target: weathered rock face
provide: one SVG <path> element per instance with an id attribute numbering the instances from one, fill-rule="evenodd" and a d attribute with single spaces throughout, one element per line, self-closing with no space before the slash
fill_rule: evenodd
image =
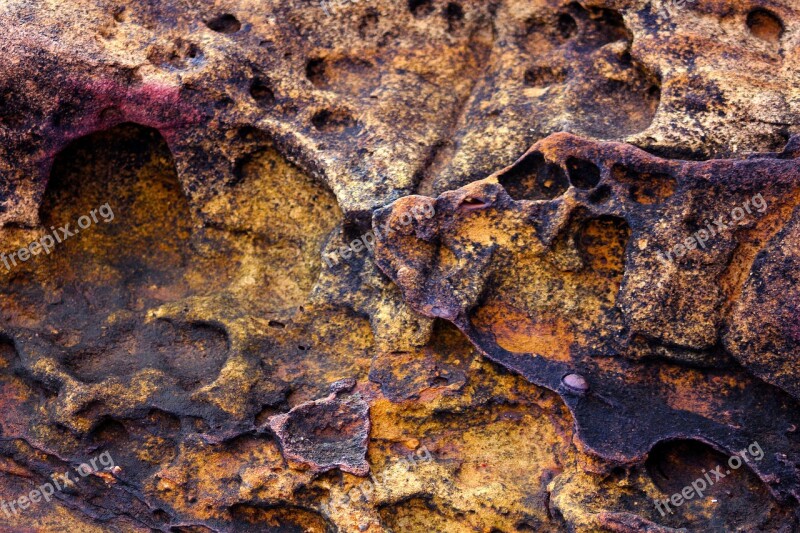
<path id="1" fill-rule="evenodd" d="M 681 162 L 661 160 L 628 145 L 597 144 L 562 133 L 539 142 L 512 167 L 433 200 L 422 196 L 408 197 L 376 213 L 375 223 L 401 228 L 378 238 L 377 264 L 397 283 L 415 312 L 452 321 L 488 358 L 559 394 L 575 416 L 576 436 L 584 448 L 610 462 L 636 464 L 660 442 L 695 437 L 731 455 L 754 441 L 782 452 L 753 464 L 753 469 L 778 497 L 796 499 L 800 489 L 798 444 L 788 431 L 798 423 L 795 372 L 787 365 L 794 353 L 791 268 L 792 230 L 800 177 L 796 160 L 780 156 L 738 161 Z M 719 348 L 723 330 L 747 328 L 752 320 L 761 331 L 777 330 L 772 338 L 752 333 L 734 348 L 745 372 Z M 417 203 L 432 204 L 437 216 L 401 227 L 397 224 Z M 751 320 L 747 300 L 777 293 L 785 295 L 771 300 L 759 319 Z M 781 351 L 754 356 L 748 338 L 774 344 L 777 335 Z M 783 221 L 778 213 L 792 213 L 788 228 L 773 238 Z M 749 375 L 755 374 L 776 387 L 766 386 Z M 750 251 L 764 248 L 757 259 Z M 740 311 L 731 318 L 732 304 Z"/>
<path id="2" fill-rule="evenodd" d="M 800 485 L 796 265 L 800 166 L 800 54 L 793 2 L 497 0 L 146 2 L 121 6 L 98 0 L 35 3 L 11 0 L 0 5 L 0 467 L 0 525 L 11 531 L 665 531 L 796 531 Z M 656 505 L 721 466 L 729 472 L 663 514 Z M 41 490 L 36 502 L 31 492 L 66 471 L 76 483 Z M 729 455 L 748 450 L 747 465 L 731 467 Z"/>

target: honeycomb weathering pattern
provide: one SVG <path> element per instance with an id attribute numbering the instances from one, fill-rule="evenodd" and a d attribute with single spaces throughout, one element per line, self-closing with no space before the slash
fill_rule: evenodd
<path id="1" fill-rule="evenodd" d="M 664 161 L 628 145 L 595 143 L 560 133 L 535 144 L 516 164 L 489 177 L 438 197 L 433 205 L 437 216 L 378 239 L 376 264 L 399 285 L 407 302 L 419 313 L 452 321 L 488 358 L 559 394 L 575 416 L 577 435 L 585 448 L 609 461 L 638 462 L 660 441 L 694 438 L 732 455 L 754 441 L 781 452 L 752 467 L 779 497 L 798 498 L 797 443 L 787 432 L 798 423 L 796 391 L 784 383 L 796 383 L 797 377 L 785 362 L 791 355 L 794 288 L 786 279 L 792 271 L 790 235 L 794 225 L 800 166 L 788 153 L 751 159 L 698 162 Z M 724 221 L 735 226 L 669 262 L 664 253 L 696 232 L 697 221 L 716 220 L 732 206 L 744 205 L 753 195 L 761 195 L 766 207 L 747 220 Z M 754 357 L 746 339 L 730 350 L 748 372 L 718 350 L 726 329 L 745 330 L 752 321 L 762 328 L 757 342 L 787 349 Z M 375 224 L 392 224 L 417 203 L 435 201 L 419 196 L 405 198 L 375 213 Z M 553 165 L 547 180 L 559 173 L 572 182 L 553 199 L 540 199 L 542 183 L 528 175 L 542 176 L 545 164 Z M 786 294 L 756 320 L 739 301 L 741 297 L 764 298 L 776 291 Z M 595 167 L 600 180 L 588 190 L 573 185 L 586 182 L 574 169 Z M 767 206 L 774 213 L 791 213 L 791 220 L 769 221 Z M 737 314 L 723 313 L 727 300 L 735 303 Z M 780 238 L 785 243 L 776 254 L 773 243 Z M 770 365 L 782 365 L 784 372 L 769 372 Z M 520 194 L 516 199 L 506 191 L 512 188 Z M 749 253 L 754 240 L 759 254 Z M 749 374 L 754 374 L 774 386 L 766 385 Z"/>
<path id="2" fill-rule="evenodd" d="M 792 531 L 798 529 L 797 289 L 798 121 L 798 9 L 792 1 L 487 0 L 231 1 L 183 0 L 118 4 L 101 0 L 43 1 L 0 1 L 0 253 L 8 254 L 108 202 L 115 216 L 12 268 L 0 268 L 0 504 L 14 501 L 48 479 L 108 451 L 116 465 L 16 514 L 0 507 L 0 529 L 14 531 L 487 531 Z M 654 506 L 755 441 L 766 454 L 664 517 Z M 745 204 L 748 215 L 686 254 L 664 254 Z M 373 249 L 352 246 L 374 223 L 394 227 Z M 434 207 L 434 218 L 402 224 L 422 201 Z M 424 449 L 432 460 L 405 463 Z"/>

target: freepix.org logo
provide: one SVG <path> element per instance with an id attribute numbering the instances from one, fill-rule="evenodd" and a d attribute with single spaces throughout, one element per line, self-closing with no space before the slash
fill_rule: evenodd
<path id="1" fill-rule="evenodd" d="M 50 254 L 57 244 L 61 243 L 83 230 L 87 229 L 94 224 L 99 224 L 98 213 L 106 224 L 114 220 L 114 214 L 108 202 L 98 208 L 90 211 L 89 215 L 83 215 L 77 219 L 77 228 L 73 227 L 71 223 L 66 224 L 58 228 L 54 226 L 49 229 L 53 234 L 47 233 L 38 239 L 33 241 L 27 246 L 10 253 L 0 253 L 0 260 L 8 272 L 20 262 L 25 262 L 44 251 L 46 255 Z"/>
<path id="2" fill-rule="evenodd" d="M 89 461 L 78 466 L 76 470 L 77 475 L 71 478 L 70 471 L 59 474 L 52 474 L 49 481 L 32 490 L 27 494 L 9 502 L 0 499 L 0 507 L 7 518 L 18 515 L 20 511 L 25 511 L 33 504 L 39 503 L 43 500 L 49 502 L 55 493 L 67 487 L 72 487 L 83 478 L 102 470 L 115 471 L 115 463 L 110 453 L 106 451 Z"/>
<path id="3" fill-rule="evenodd" d="M 755 462 L 762 460 L 764 456 L 764 452 L 758 442 L 754 442 L 746 448 L 731 456 L 727 463 L 728 467 L 723 474 L 724 467 L 719 465 L 714 469 L 709 471 L 703 470 L 701 476 L 678 492 L 673 494 L 665 500 L 656 500 L 654 504 L 661 516 L 665 516 L 667 512 L 673 513 L 670 504 L 676 507 L 697 497 L 702 498 L 705 492 L 711 488 L 715 483 L 729 475 L 735 470 L 739 469 L 743 464 L 749 462 L 748 452 Z"/>

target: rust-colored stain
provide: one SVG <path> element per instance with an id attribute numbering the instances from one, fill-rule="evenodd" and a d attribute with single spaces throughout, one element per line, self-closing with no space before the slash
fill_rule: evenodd
<path id="1" fill-rule="evenodd" d="M 529 317 L 518 309 L 500 304 L 488 304 L 480 308 L 472 320 L 472 325 L 482 333 L 488 333 L 493 334 L 498 345 L 509 352 L 520 353 L 533 353 L 555 361 L 566 362 L 570 361 L 569 352 L 570 345 L 574 340 L 567 323 L 559 317 L 539 317 L 535 320 Z"/>
<path id="2" fill-rule="evenodd" d="M 416 221 L 412 230 L 421 244 L 379 238 L 376 250 L 379 266 L 398 283 L 410 305 L 424 315 L 444 318 L 456 325 L 486 357 L 559 394 L 575 416 L 576 436 L 584 447 L 606 460 L 630 465 L 641 461 L 661 442 L 692 438 L 732 454 L 748 443 L 759 442 L 782 452 L 750 466 L 776 497 L 783 500 L 797 498 L 800 481 L 792 459 L 798 453 L 791 428 L 796 428 L 796 400 L 790 387 L 784 391 L 753 379 L 747 369 L 777 386 L 792 373 L 763 373 L 763 367 L 743 360 L 745 370 L 737 370 L 735 349 L 729 355 L 716 348 L 733 324 L 743 323 L 737 315 L 720 315 L 719 302 L 725 301 L 717 279 L 740 240 L 755 235 L 737 228 L 755 228 L 770 205 L 777 207 L 791 202 L 799 184 L 796 163 L 790 154 L 747 161 L 674 162 L 662 160 L 627 145 L 591 142 L 561 133 L 535 144 L 517 163 L 481 181 L 442 195 L 435 202 L 436 218 Z M 618 176 L 618 161 L 624 161 L 632 176 L 665 175 L 676 183 L 670 194 L 655 205 L 640 200 Z M 536 239 L 529 247 L 513 240 L 488 242 L 484 231 L 473 237 L 474 224 L 463 219 L 484 218 L 482 226 L 503 227 L 526 225 L 535 229 Z M 706 236 L 712 244 L 696 245 L 669 259 L 663 253 L 698 231 L 696 220 L 719 219 L 724 226 Z M 422 258 L 404 253 L 403 246 L 418 248 L 447 246 L 464 269 L 440 269 L 435 250 Z M 569 180 L 563 191 L 548 200 L 537 197 L 548 183 L 525 177 L 544 173 Z M 765 249 L 749 268 L 758 275 L 764 265 L 786 273 L 787 261 Z M 604 527 L 635 527 L 640 518 L 603 515 Z M 376 212 L 375 224 L 409 209 L 409 201 Z M 581 338 L 556 334 L 563 323 L 571 323 Z M 721 204 L 697 197 L 704 190 L 714 190 Z M 463 206 L 471 198 L 481 198 L 480 210 Z M 763 322 L 782 315 L 773 311 L 758 318 Z M 596 177 L 590 187 L 581 187 L 588 173 Z M 772 329 L 790 342 L 790 330 Z M 426 273 L 422 278 L 404 273 L 409 270 Z M 550 279 L 553 266 L 564 274 Z M 556 315 L 541 319 L 543 308 Z M 407 279 L 422 280 L 422 285 L 405 283 Z M 748 220 L 731 208 L 747 212 Z M 496 302 L 513 301 L 518 307 Z"/>

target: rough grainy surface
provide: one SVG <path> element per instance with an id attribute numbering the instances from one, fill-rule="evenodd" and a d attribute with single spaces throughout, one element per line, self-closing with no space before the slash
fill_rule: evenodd
<path id="1" fill-rule="evenodd" d="M 541 532 L 797 531 L 800 527 L 800 378 L 797 371 L 800 228 L 800 125 L 800 10 L 793 0 L 482 0 L 219 1 L 0 0 L 0 377 L 0 531 Z M 663 516 L 653 503 L 676 494 L 756 442 L 763 453 Z M 67 470 L 77 479 L 48 499 L 7 506 Z M 55 234 L 62 240 L 24 260 L 17 250 Z M 73 469 L 103 455 L 114 460 L 84 477 Z"/>

